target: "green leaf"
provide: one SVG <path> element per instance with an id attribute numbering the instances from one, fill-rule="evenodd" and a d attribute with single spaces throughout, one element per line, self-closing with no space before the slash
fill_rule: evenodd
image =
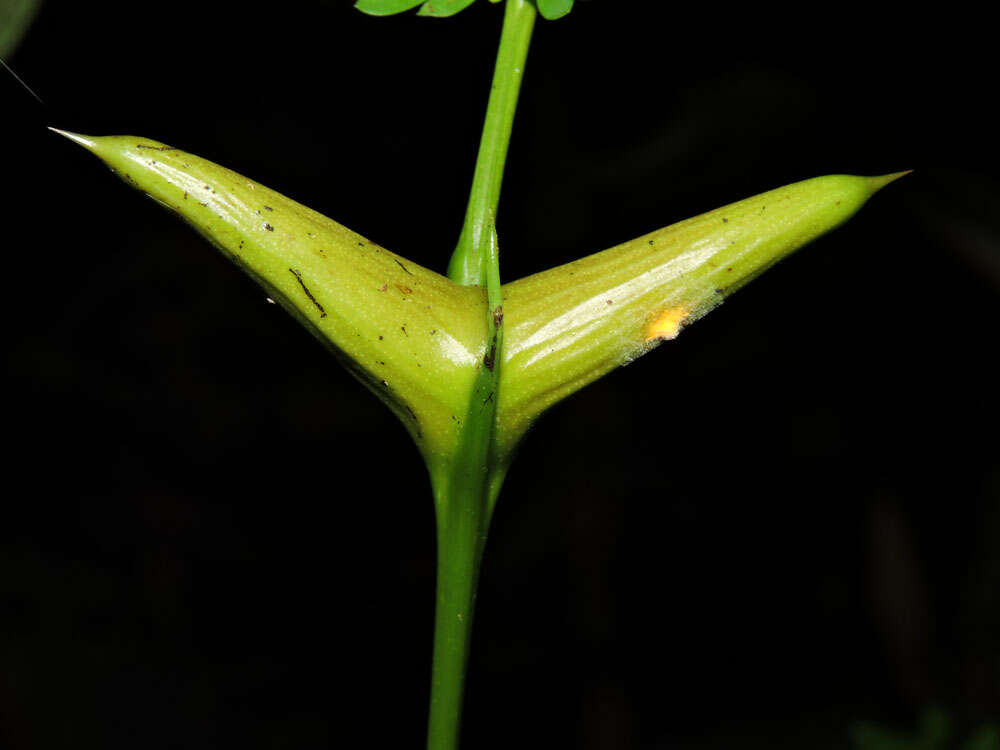
<path id="1" fill-rule="evenodd" d="M 41 0 L 1 0 L 0 5 L 0 58 L 7 58 L 12 54 L 27 31 L 41 4 Z"/>
<path id="2" fill-rule="evenodd" d="M 418 15 L 428 17 L 450 17 L 469 7 L 476 0 L 357 0 L 354 7 L 370 15 L 385 16 L 401 13 L 420 5 Z M 538 11 L 546 19 L 555 20 L 568 14 L 573 8 L 574 0 L 535 0 Z M 498 3 L 502 0 L 490 0 L 491 3 Z"/>
<path id="3" fill-rule="evenodd" d="M 417 15 L 435 17 L 446 17 L 454 15 L 460 12 L 472 4 L 476 0 L 426 0 Z"/>
<path id="4" fill-rule="evenodd" d="M 386 16 L 405 12 L 421 4 L 425 0 L 357 0 L 354 7 L 359 10 L 367 14 L 375 16 Z"/>
<path id="5" fill-rule="evenodd" d="M 269 297 L 281 305 L 342 360 L 349 370 L 396 414 L 413 437 L 432 471 L 455 452 L 462 436 L 458 420 L 464 418 L 487 342 L 486 299 L 482 289 L 462 286 L 385 249 L 332 220 L 252 180 L 192 154 L 139 137 L 91 137 L 56 131 L 92 152 L 124 180 L 185 220 L 265 289 Z"/>
<path id="6" fill-rule="evenodd" d="M 554 20 L 562 17 L 568 14 L 572 9 L 574 4 L 574 0 L 536 0 L 537 7 L 541 15 L 548 20 Z"/>

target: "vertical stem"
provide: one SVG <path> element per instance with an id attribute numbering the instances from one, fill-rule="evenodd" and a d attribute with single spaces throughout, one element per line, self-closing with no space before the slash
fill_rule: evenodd
<path id="1" fill-rule="evenodd" d="M 427 750 L 454 750 L 458 749 L 469 646 L 480 566 L 493 506 L 500 489 L 504 469 L 490 468 L 489 460 L 492 444 L 492 430 L 473 429 L 465 431 L 458 453 L 440 472 L 432 472 L 437 520 L 437 587 L 428 738 Z M 480 400 L 482 389 L 489 386 L 490 374 L 484 367 L 466 415 L 466 424 L 475 423 L 485 411 L 492 425 L 493 409 L 485 409 Z"/>
<path id="2" fill-rule="evenodd" d="M 459 283 L 486 285 L 486 259 L 489 237 L 495 226 L 496 212 L 509 142 L 519 93 L 536 14 L 535 6 L 527 0 L 507 0 L 503 26 L 488 106 L 465 219 L 458 243 L 448 267 L 448 277 Z"/>
<path id="3" fill-rule="evenodd" d="M 496 66 L 465 221 L 447 274 L 459 284 L 486 286 L 489 337 L 465 416 L 460 448 L 433 478 L 438 532 L 438 573 L 428 746 L 428 750 L 454 750 L 458 748 L 469 643 L 480 565 L 492 510 L 506 468 L 491 465 L 502 342 L 502 312 L 495 217 L 516 105 L 536 13 L 535 6 L 526 0 L 507 0 Z"/>
<path id="4" fill-rule="evenodd" d="M 439 502 L 437 588 L 430 712 L 428 731 L 428 750 L 455 750 L 459 745 L 464 689 L 478 575 L 488 524 L 480 499 L 475 494 L 463 497 L 453 494 L 446 502 Z"/>

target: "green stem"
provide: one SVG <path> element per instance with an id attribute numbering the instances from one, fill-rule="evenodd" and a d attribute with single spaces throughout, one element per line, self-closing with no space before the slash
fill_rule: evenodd
<path id="1" fill-rule="evenodd" d="M 486 461 L 490 443 L 473 435 L 464 440 L 460 453 L 445 472 L 433 478 L 435 490 L 438 550 L 437 583 L 430 711 L 428 730 L 428 750 L 454 750 L 458 748 L 466 671 L 479 571 L 493 506 L 502 484 L 502 472 L 488 470 L 481 462 L 478 467 L 471 460 Z M 474 401 L 470 414 L 477 408 Z"/>
<path id="2" fill-rule="evenodd" d="M 486 285 L 486 260 L 489 235 L 493 231 L 508 147 L 522 79 L 536 14 L 535 6 L 526 0 L 507 0 L 503 27 L 487 111 L 465 219 L 458 243 L 448 267 L 448 277 L 459 283 Z"/>
<path id="3" fill-rule="evenodd" d="M 438 566 L 430 713 L 428 729 L 428 750 L 453 750 L 458 747 L 466 671 L 478 576 L 488 523 L 475 486 L 460 488 L 453 485 L 448 488 L 448 498 L 438 498 Z M 471 486 L 477 483 L 473 477 L 469 477 Z M 462 489 L 469 493 L 463 496 Z"/>
<path id="4" fill-rule="evenodd" d="M 479 571 L 491 514 L 507 466 L 493 466 L 496 407 L 503 336 L 501 296 L 495 218 L 515 110 L 536 13 L 535 6 L 526 0 L 507 0 L 497 60 L 466 217 L 457 247 L 449 265 L 448 276 L 461 284 L 486 286 L 489 337 L 463 422 L 461 444 L 455 455 L 432 476 L 435 493 L 438 542 L 438 576 L 428 744 L 428 750 L 455 750 L 458 746 L 469 643 Z"/>

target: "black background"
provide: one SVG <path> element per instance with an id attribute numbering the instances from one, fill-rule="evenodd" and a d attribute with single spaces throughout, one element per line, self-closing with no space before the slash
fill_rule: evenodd
<path id="1" fill-rule="evenodd" d="M 961 735 L 1000 714 L 1000 461 L 997 454 L 1000 231 L 994 44 L 985 20 L 960 6 L 841 4 L 717 6 L 596 0 L 535 31 L 498 219 L 503 278 L 518 278 L 751 194 L 818 174 L 917 171 L 877 196 L 852 222 L 772 270 L 679 338 L 558 405 L 530 434 L 504 488 L 486 553 L 471 660 L 465 748 L 846 748 L 859 719 L 911 728 L 928 705 L 945 707 Z M 119 182 L 88 154 L 42 129 L 45 123 L 89 134 L 139 134 L 187 149 L 255 178 L 419 263 L 443 271 L 463 215 L 502 11 L 482 1 L 453 19 L 366 18 L 344 2 L 158 4 L 49 1 L 11 62 L 47 103 L 42 109 L 8 76 L 0 79 L 3 146 L 6 492 L 0 517 L 0 746 L 14 748 L 229 748 L 421 747 L 424 741 L 434 585 L 433 513 L 424 470 L 400 425 L 280 309 L 188 228 Z"/>

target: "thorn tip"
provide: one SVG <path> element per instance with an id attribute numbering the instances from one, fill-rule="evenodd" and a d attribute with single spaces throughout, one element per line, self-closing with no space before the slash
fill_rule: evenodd
<path id="1" fill-rule="evenodd" d="M 869 178 L 872 186 L 872 193 L 876 192 L 882 188 L 898 179 L 911 173 L 914 170 L 910 169 L 881 176 L 873 177 Z"/>
<path id="2" fill-rule="evenodd" d="M 59 129 L 54 127 L 48 126 L 49 130 L 61 135 L 83 147 L 92 150 L 96 144 L 92 138 L 68 131 Z"/>

